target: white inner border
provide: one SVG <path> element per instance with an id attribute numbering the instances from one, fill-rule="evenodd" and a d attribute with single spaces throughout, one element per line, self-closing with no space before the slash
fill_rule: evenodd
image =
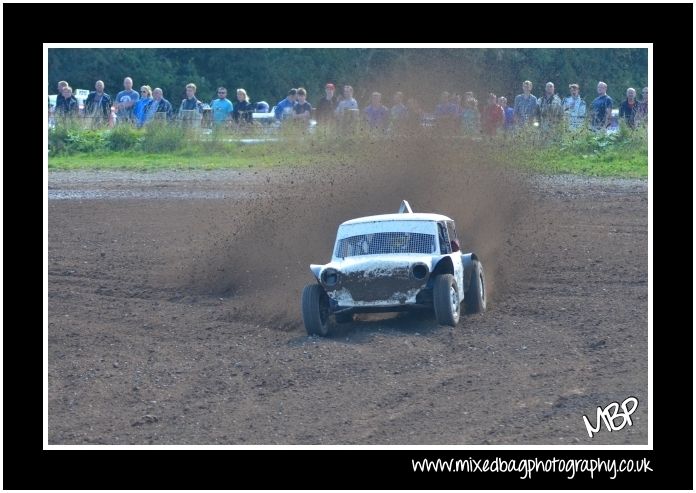
<path id="1" fill-rule="evenodd" d="M 649 283 L 648 300 L 648 445 L 636 445 L 162 445 L 49 445 L 48 440 L 48 154 L 44 152 L 43 173 L 43 348 L 43 450 L 73 450 L 77 449 L 114 450 L 152 449 L 161 450 L 191 450 L 195 449 L 214 450 L 357 450 L 653 450 L 653 285 L 653 132 L 652 111 L 648 112 L 648 279 Z M 412 43 L 340 44 L 294 43 L 280 44 L 276 43 L 222 44 L 190 43 L 164 43 L 144 44 L 122 43 L 85 44 L 75 43 L 43 43 L 43 81 L 48 82 L 48 48 L 55 48 L 353 48 L 550 48 L 648 48 L 648 86 L 653 94 L 653 43 L 613 43 L 568 43 L 554 44 L 532 43 L 439 43 L 425 45 Z M 48 148 L 48 126 L 43 124 L 44 149 Z M 0 228 L 0 244 L 2 241 L 2 232 Z M 3 267 L 0 263 L 0 275 Z"/>

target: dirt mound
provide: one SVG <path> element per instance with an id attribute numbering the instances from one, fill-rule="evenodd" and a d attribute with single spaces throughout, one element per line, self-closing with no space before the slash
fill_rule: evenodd
<path id="1" fill-rule="evenodd" d="M 402 199 L 409 200 L 414 211 L 442 213 L 456 219 L 463 250 L 476 252 L 482 259 L 486 268 L 490 294 L 494 304 L 496 291 L 504 286 L 506 271 L 496 259 L 510 227 L 525 210 L 527 187 L 519 175 L 489 161 L 480 142 L 450 144 L 446 139 L 375 140 L 356 152 L 356 162 L 288 169 L 267 177 L 268 194 L 259 194 L 242 207 L 230 212 L 217 227 L 207 251 L 191 262 L 180 289 L 195 293 L 231 296 L 238 302 L 239 317 L 280 327 L 294 328 L 300 323 L 299 298 L 303 286 L 312 281 L 309 263 L 326 263 L 330 258 L 337 227 L 341 222 L 359 216 L 396 212 Z M 192 233 L 211 236 L 209 224 L 202 220 L 200 227 L 207 230 Z"/>

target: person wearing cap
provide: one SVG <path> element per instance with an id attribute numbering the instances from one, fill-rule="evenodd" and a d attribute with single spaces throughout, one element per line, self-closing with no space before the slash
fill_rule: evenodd
<path id="1" fill-rule="evenodd" d="M 316 110 L 316 115 L 318 123 L 326 123 L 332 120 L 338 102 L 335 93 L 335 86 L 332 82 L 325 85 L 325 96 L 319 100 Z"/>

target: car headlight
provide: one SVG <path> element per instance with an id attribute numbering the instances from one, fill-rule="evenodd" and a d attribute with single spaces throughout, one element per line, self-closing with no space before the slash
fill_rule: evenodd
<path id="1" fill-rule="evenodd" d="M 421 263 L 412 266 L 411 271 L 414 278 L 418 280 L 422 280 L 426 278 L 429 272 L 428 265 Z"/>
<path id="2" fill-rule="evenodd" d="M 321 279 L 324 285 L 331 287 L 331 286 L 335 286 L 338 282 L 339 276 L 339 272 L 335 269 L 329 268 L 325 270 L 321 273 Z"/>

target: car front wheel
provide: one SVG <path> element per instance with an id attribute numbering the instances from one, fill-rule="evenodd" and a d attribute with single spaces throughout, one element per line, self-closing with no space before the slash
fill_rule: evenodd
<path id="1" fill-rule="evenodd" d="M 460 312 L 460 302 L 457 284 L 453 275 L 449 274 L 438 275 L 435 280 L 433 288 L 433 304 L 436 317 L 439 324 L 443 325 L 456 326 L 459 320 Z"/>
<path id="2" fill-rule="evenodd" d="M 483 313 L 486 309 L 486 291 L 484 271 L 482 265 L 479 261 L 475 260 L 473 263 L 473 267 L 469 287 L 465 295 L 466 313 Z"/>
<path id="3" fill-rule="evenodd" d="M 317 284 L 309 284 L 303 289 L 301 302 L 303 319 L 306 330 L 309 335 L 317 335 L 326 336 L 329 331 L 329 300 L 327 295 L 323 288 Z"/>

